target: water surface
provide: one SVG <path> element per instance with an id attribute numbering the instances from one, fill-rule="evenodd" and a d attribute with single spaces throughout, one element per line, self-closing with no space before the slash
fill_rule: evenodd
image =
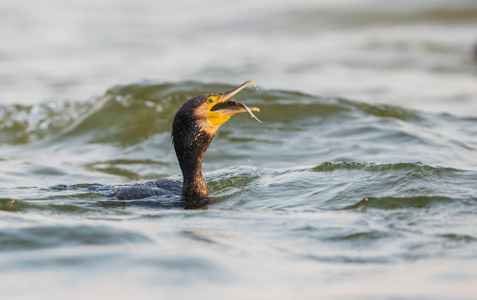
<path id="1" fill-rule="evenodd" d="M 477 184 L 477 102 L 476 65 L 472 58 L 477 6 L 473 1 L 405 1 L 397 9 L 393 1 L 256 2 L 224 3 L 217 1 L 164 3 L 160 1 L 103 1 L 67 3 L 51 0 L 40 2 L 5 1 L 0 6 L 0 35 L 11 42 L 0 45 L 0 288 L 3 299 L 74 299 L 114 297 L 118 299 L 216 299 L 473 299 L 477 293 Z M 246 80 L 254 80 L 260 89 L 247 88 L 235 97 L 247 105 L 260 107 L 261 124 L 244 114 L 235 117 L 222 126 L 206 154 L 203 169 L 214 203 L 200 209 L 188 210 L 168 205 L 179 199 L 147 199 L 143 201 L 116 201 L 97 193 L 78 190 L 56 191 L 49 186 L 129 183 L 161 178 L 181 179 L 170 137 L 170 127 L 175 112 L 185 101 L 200 94 L 226 91 Z"/>

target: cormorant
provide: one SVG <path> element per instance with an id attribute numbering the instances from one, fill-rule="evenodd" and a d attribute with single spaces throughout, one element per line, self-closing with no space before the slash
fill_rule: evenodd
<path id="1" fill-rule="evenodd" d="M 208 191 L 206 183 L 203 177 L 201 168 L 204 155 L 219 127 L 227 121 L 234 115 L 245 112 L 249 112 L 254 117 L 251 111 L 260 111 L 255 107 L 249 108 L 243 104 L 233 100 L 225 101 L 229 99 L 248 85 L 252 84 L 256 87 L 255 83 L 248 81 L 241 85 L 227 92 L 215 95 L 211 94 L 202 95 L 194 98 L 186 102 L 179 110 L 176 114 L 172 126 L 172 131 L 171 135 L 174 147 L 180 166 L 183 176 L 183 180 L 182 195 L 191 197 L 208 195 Z"/>
<path id="2" fill-rule="evenodd" d="M 208 189 L 201 170 L 204 154 L 212 141 L 219 127 L 236 114 L 247 112 L 255 119 L 260 122 L 251 112 L 260 110 L 255 107 L 248 107 L 240 102 L 236 102 L 232 97 L 247 86 L 252 85 L 257 86 L 252 81 L 248 81 L 229 91 L 219 94 L 207 94 L 195 97 L 185 102 L 175 115 L 172 125 L 171 138 L 183 176 L 183 182 L 170 179 L 163 179 L 134 184 L 113 186 L 109 185 L 93 185 L 86 188 L 90 191 L 101 192 L 121 200 L 143 199 L 148 197 L 181 195 L 188 197 L 198 198 L 208 195 Z M 55 186 L 54 189 L 76 189 L 81 186 Z"/>

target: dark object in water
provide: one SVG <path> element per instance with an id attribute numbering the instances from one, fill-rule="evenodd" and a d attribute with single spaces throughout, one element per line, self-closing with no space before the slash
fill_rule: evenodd
<path id="1" fill-rule="evenodd" d="M 142 199 L 152 197 L 175 196 L 181 195 L 186 196 L 189 202 L 193 202 L 193 198 L 197 199 L 208 195 L 208 189 L 201 170 L 204 154 L 212 141 L 218 128 L 232 116 L 240 113 L 247 112 L 254 118 L 259 121 L 251 112 L 260 110 L 254 106 L 249 108 L 244 104 L 230 98 L 250 84 L 255 85 L 252 81 L 248 81 L 231 90 L 221 94 L 207 94 L 196 97 L 185 102 L 175 115 L 171 135 L 174 147 L 181 169 L 183 177 L 183 182 L 169 179 L 165 179 L 125 185 L 93 185 L 83 186 L 79 185 L 69 186 L 59 185 L 51 188 L 58 189 L 84 189 L 95 192 L 100 192 L 112 197 L 122 200 Z"/>

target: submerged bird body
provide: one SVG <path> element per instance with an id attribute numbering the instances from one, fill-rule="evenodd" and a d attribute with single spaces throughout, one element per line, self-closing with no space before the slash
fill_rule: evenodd
<path id="1" fill-rule="evenodd" d="M 255 85 L 252 81 L 248 81 L 227 92 L 220 94 L 208 94 L 195 97 L 184 103 L 175 115 L 172 127 L 171 138 L 183 176 L 183 182 L 169 179 L 157 180 L 134 184 L 114 186 L 96 185 L 87 188 L 92 191 L 101 192 L 121 200 L 141 199 L 150 197 L 182 195 L 190 199 L 208 195 L 208 188 L 201 169 L 204 156 L 219 127 L 234 115 L 240 113 L 247 112 L 256 119 L 251 111 L 260 111 L 254 107 L 249 108 L 242 103 L 234 101 L 231 97 L 250 84 Z M 69 189 L 76 187 L 65 187 Z"/>

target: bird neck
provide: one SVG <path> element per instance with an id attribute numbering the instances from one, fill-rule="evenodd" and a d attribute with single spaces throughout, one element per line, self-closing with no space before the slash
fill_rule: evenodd
<path id="1" fill-rule="evenodd" d="M 183 175 L 183 184 L 182 195 L 190 197 L 200 196 L 204 196 L 208 195 L 208 190 L 206 182 L 203 176 L 201 168 L 201 164 L 203 159 L 203 156 L 197 158 L 197 165 L 189 165 L 189 167 L 183 168 L 181 163 L 181 167 Z"/>
<path id="2" fill-rule="evenodd" d="M 204 196 L 208 195 L 208 190 L 206 182 L 202 174 L 202 164 L 205 153 L 214 136 L 208 133 L 202 131 L 198 131 L 193 134 L 187 134 L 179 138 L 178 136 L 174 136 L 174 145 L 176 153 L 183 176 L 183 184 L 182 195 L 190 197 Z"/>

